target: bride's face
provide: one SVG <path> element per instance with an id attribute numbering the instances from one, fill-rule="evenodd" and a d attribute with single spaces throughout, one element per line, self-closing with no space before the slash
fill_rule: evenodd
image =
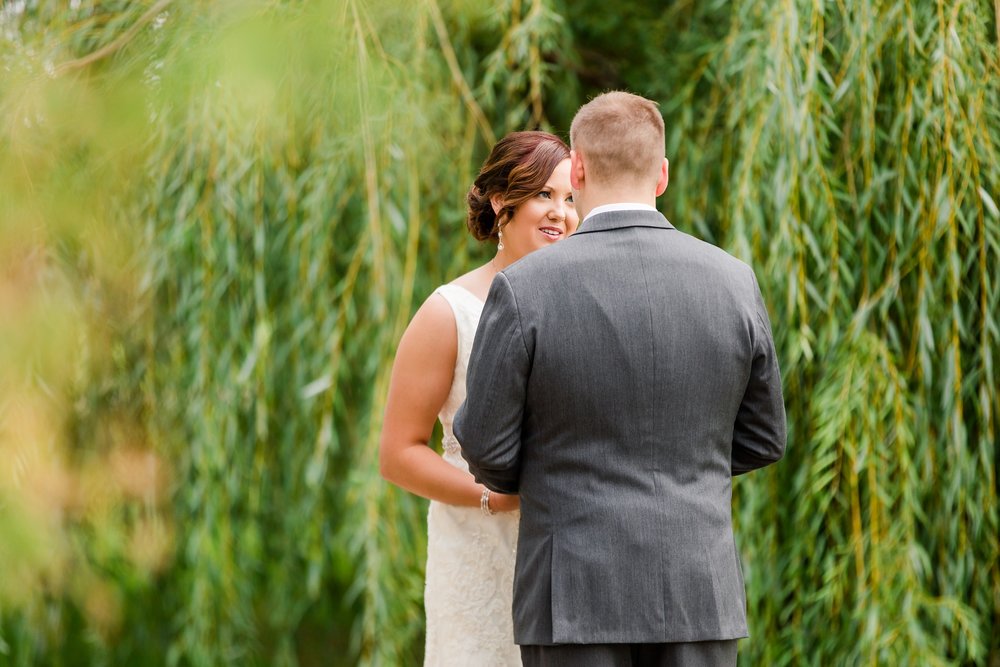
<path id="1" fill-rule="evenodd" d="M 580 220 L 574 206 L 570 182 L 570 159 L 565 159 L 557 165 L 540 192 L 518 206 L 512 218 L 503 228 L 503 242 L 510 261 L 565 238 L 576 230 Z"/>

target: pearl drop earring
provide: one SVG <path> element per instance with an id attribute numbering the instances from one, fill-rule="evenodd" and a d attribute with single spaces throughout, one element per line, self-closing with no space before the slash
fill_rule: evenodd
<path id="1" fill-rule="evenodd" d="M 498 247 L 498 251 L 500 251 L 504 250 L 504 246 L 502 238 L 502 230 L 498 230 L 498 236 L 499 240 Z"/>

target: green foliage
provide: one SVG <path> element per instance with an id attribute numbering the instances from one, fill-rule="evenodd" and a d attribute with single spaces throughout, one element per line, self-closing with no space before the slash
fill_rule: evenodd
<path id="1" fill-rule="evenodd" d="M 381 481 L 376 449 L 394 346 L 413 311 L 432 289 L 487 258 L 464 230 L 464 194 L 490 143 L 512 129 L 547 127 L 565 135 L 576 106 L 601 89 L 624 87 L 660 100 L 667 124 L 673 181 L 660 206 L 675 225 L 723 246 L 755 267 L 769 307 L 782 362 L 790 429 L 787 459 L 739 481 L 735 511 L 747 582 L 752 638 L 741 642 L 742 664 L 993 664 L 1000 659 L 1000 553 L 997 483 L 1000 221 L 1000 66 L 995 9 L 984 2 L 805 1 L 562 3 L 557 0 L 507 0 L 494 6 L 464 0 L 195 3 L 38 0 L 0 8 L 0 217 L 0 664 L 419 664 L 422 648 L 422 598 L 426 503 Z"/>

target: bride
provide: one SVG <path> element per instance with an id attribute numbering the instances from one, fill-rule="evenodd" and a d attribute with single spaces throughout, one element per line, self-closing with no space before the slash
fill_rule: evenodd
<path id="1" fill-rule="evenodd" d="M 569 148 L 556 136 L 542 132 L 513 132 L 498 142 L 489 155 L 468 194 L 468 229 L 477 240 L 498 242 L 496 255 L 487 263 L 435 290 L 414 316 L 399 343 L 393 367 L 380 446 L 381 473 L 385 479 L 409 491 L 430 499 L 425 597 L 426 627 L 425 666 L 521 666 L 519 648 L 514 644 L 511 618 L 512 586 L 518 523 L 518 497 L 494 493 L 475 482 L 460 454 L 460 444 L 452 433 L 452 418 L 465 397 L 466 370 L 479 318 L 495 273 L 525 255 L 569 236 L 580 223 L 571 196 Z M 443 426 L 443 456 L 428 445 L 437 418 Z"/>

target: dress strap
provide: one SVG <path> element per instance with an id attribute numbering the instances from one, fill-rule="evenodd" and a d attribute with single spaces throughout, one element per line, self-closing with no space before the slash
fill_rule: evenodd
<path id="1" fill-rule="evenodd" d="M 442 295 L 449 303 L 455 311 L 472 308 L 477 312 L 481 311 L 485 303 L 466 288 L 453 284 L 446 284 L 438 287 L 434 292 Z"/>

